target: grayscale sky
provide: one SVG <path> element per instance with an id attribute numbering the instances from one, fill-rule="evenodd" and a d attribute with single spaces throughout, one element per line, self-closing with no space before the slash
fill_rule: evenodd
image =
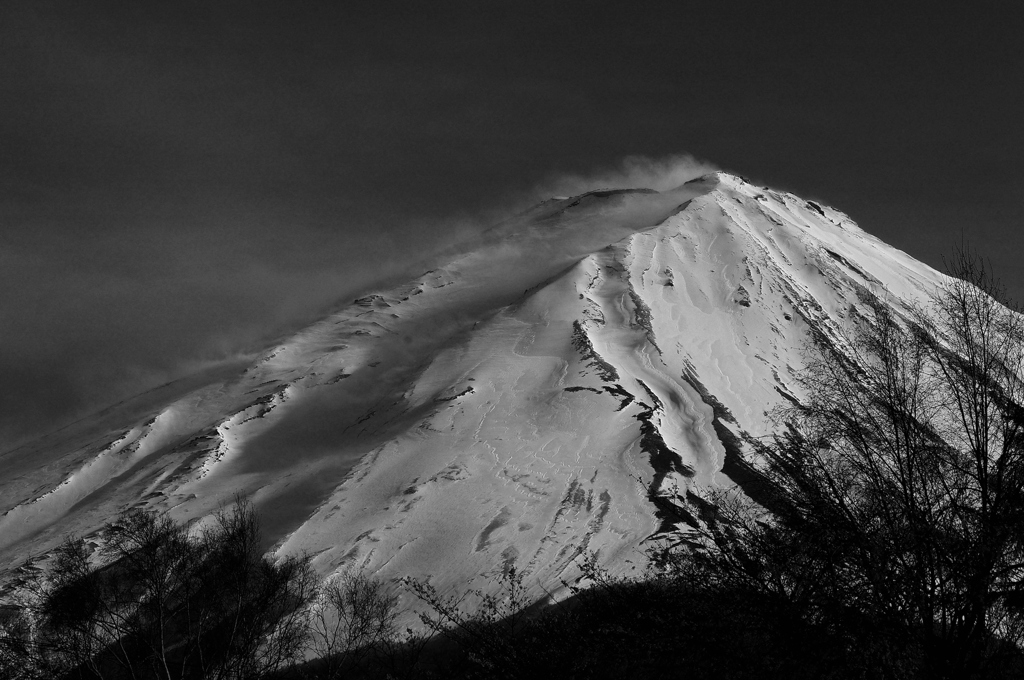
<path id="1" fill-rule="evenodd" d="M 1016 296 L 1024 299 L 1024 125 L 1024 11 L 1013 1 L 903 10 L 901 3 L 593 2 L 400 2 L 208 1 L 142 2 L 7 0 L 0 2 L 0 450 L 210 362 L 236 356 L 370 284 L 408 273 L 420 259 L 575 177 L 611 177 L 630 155 L 669 165 L 685 156 L 839 207 L 874 234 L 935 266 L 964 237 L 988 257 Z"/>

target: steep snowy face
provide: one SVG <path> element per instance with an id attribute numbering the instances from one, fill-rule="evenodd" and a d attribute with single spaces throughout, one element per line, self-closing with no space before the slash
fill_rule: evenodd
<path id="1" fill-rule="evenodd" d="M 89 536 L 121 509 L 137 506 L 169 511 L 180 519 L 203 518 L 240 492 L 256 501 L 275 550 L 282 553 L 308 552 L 322 573 L 356 565 L 384 577 L 429 576 L 438 587 L 469 584 L 504 565 L 516 564 L 539 593 L 573 577 L 579 556 L 594 551 L 613 570 L 640 560 L 645 540 L 670 525 L 666 506 L 696 487 L 745 482 L 747 439 L 772 432 L 771 408 L 800 395 L 793 380 L 810 330 L 832 335 L 876 298 L 898 309 L 929 294 L 943 276 L 863 232 L 843 212 L 716 172 L 670 192 L 607 191 L 548 201 L 495 228 L 444 265 L 405 285 L 367 295 L 268 350 L 253 364 L 194 377 L 141 396 L 47 439 L 0 456 L 0 568 L 13 569 L 54 546 L 69 530 Z"/>

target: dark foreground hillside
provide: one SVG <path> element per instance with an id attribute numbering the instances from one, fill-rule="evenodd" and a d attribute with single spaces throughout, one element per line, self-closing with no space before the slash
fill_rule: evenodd
<path id="1" fill-rule="evenodd" d="M 745 564 L 729 563 L 736 553 L 699 551 L 677 544 L 652 554 L 651 569 L 640 578 L 612 578 L 595 567 L 587 567 L 587 582 L 568 599 L 554 605 L 535 605 L 526 598 L 521 575 L 514 568 L 497 577 L 498 595 L 471 593 L 439 594 L 426 583 L 412 581 L 388 587 L 356 573 L 321 583 L 301 560 L 274 564 L 251 549 L 258 544 L 258 523 L 249 505 L 222 515 L 221 524 L 191 540 L 181 527 L 157 517 L 128 514 L 109 526 L 122 536 L 118 558 L 98 569 L 87 566 L 73 539 L 64 546 L 32 598 L 22 599 L 23 610 L 9 609 L 0 634 L 0 677 L 23 680 L 50 678 L 274 678 L 282 680 L 360 678 L 368 680 L 458 678 L 906 678 L 971 676 L 931 674 L 919 647 L 909 642 L 906 629 L 881 627 L 871 612 L 844 611 L 842 619 L 830 618 L 808 594 L 812 571 L 788 566 L 751 551 Z M 988 647 L 985 666 L 973 677 L 1014 678 L 1024 673 L 1024 657 L 1012 642 L 996 640 Z M 395 626 L 398 587 L 415 593 L 429 634 L 400 633 Z"/>

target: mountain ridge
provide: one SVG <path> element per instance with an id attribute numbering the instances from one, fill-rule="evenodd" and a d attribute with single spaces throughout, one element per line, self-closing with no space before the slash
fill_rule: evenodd
<path id="1" fill-rule="evenodd" d="M 272 548 L 279 553 L 309 552 L 322 573 L 355 566 L 386 576 L 430 576 L 440 585 L 466 584 L 502 565 L 519 564 L 539 594 L 572 576 L 577 558 L 594 551 L 610 569 L 629 568 L 650 536 L 672 529 L 674 513 L 692 490 L 742 481 L 748 439 L 771 432 L 770 408 L 800 395 L 794 380 L 806 336 L 815 331 L 841 342 L 843 325 L 878 301 L 900 311 L 925 298 L 943 276 L 864 232 L 841 211 L 720 172 L 697 178 L 670 192 L 602 190 L 563 199 L 551 199 L 487 231 L 478 244 L 409 282 L 367 294 L 268 348 L 240 372 L 235 368 L 154 395 L 143 416 L 108 411 L 98 431 L 55 449 L 23 447 L 0 455 L 0 464 L 11 472 L 1 484 L 4 514 L 0 518 L 0 568 L 12 569 L 54 545 L 64 531 L 78 531 L 98 544 L 98 528 L 121 508 L 145 507 L 200 521 L 237 492 L 249 494 L 263 513 Z"/>

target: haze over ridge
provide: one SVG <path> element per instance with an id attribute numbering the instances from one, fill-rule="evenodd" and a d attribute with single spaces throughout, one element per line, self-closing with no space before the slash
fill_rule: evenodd
<path id="1" fill-rule="evenodd" d="M 0 241 L 0 288 L 18 296 L 7 305 L 10 323 L 0 339 L 0 381 L 9 387 L 0 394 L 0 451 L 9 450 L 142 391 L 217 365 L 243 360 L 278 335 L 311 320 L 329 308 L 372 287 L 409 278 L 462 248 L 471 247 L 479 233 L 550 196 L 613 187 L 671 188 L 715 167 L 681 154 L 657 159 L 629 156 L 616 168 L 602 168 L 590 173 L 550 174 L 530 190 L 515 192 L 481 212 L 444 217 L 382 218 L 390 224 L 353 237 L 351 230 L 330 231 L 301 224 L 272 223 L 255 215 L 231 215 L 218 222 L 172 228 L 137 215 L 133 233 L 94 230 L 61 243 L 38 242 L 31 232 L 13 231 Z M 50 300 L 50 291 L 66 287 L 75 291 L 62 299 Z M 142 252 L 130 244 L 147 242 Z"/>

